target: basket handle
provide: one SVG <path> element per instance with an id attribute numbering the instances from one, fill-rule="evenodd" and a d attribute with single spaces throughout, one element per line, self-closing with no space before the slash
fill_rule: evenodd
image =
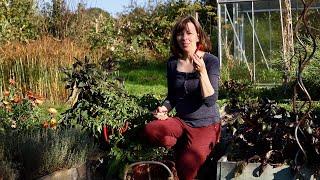
<path id="1" fill-rule="evenodd" d="M 128 166 L 125 170 L 124 176 L 123 180 L 126 180 L 127 174 L 130 168 L 131 170 L 132 168 L 133 167 L 137 165 L 144 164 L 155 164 L 163 166 L 169 173 L 169 175 L 168 180 L 174 180 L 174 176 L 172 172 L 168 167 L 168 166 L 161 162 L 155 161 L 141 161 L 139 162 L 133 163 Z"/>

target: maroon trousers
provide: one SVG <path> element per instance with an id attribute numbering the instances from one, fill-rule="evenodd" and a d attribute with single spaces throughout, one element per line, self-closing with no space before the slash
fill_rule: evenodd
<path id="1" fill-rule="evenodd" d="M 176 117 L 170 117 L 166 120 L 155 120 L 147 124 L 144 130 L 145 135 L 148 140 L 155 145 L 170 148 L 175 145 L 175 153 L 176 155 L 175 160 L 177 172 L 180 180 L 191 180 L 195 178 L 200 167 L 203 164 L 219 138 L 220 132 L 220 123 L 214 124 L 206 127 L 194 128 L 189 126 L 180 119 Z"/>

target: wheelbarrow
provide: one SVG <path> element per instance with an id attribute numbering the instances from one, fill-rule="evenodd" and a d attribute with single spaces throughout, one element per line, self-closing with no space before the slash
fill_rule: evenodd
<path id="1" fill-rule="evenodd" d="M 164 163 L 156 161 L 141 161 L 139 162 L 133 163 L 128 166 L 125 170 L 124 175 L 124 180 L 166 180 L 164 179 L 171 180 L 178 180 L 177 174 L 174 166 L 174 162 L 170 161 L 165 161 Z"/>

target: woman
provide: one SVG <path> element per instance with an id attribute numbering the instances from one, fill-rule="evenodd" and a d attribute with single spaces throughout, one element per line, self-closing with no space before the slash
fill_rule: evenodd
<path id="1" fill-rule="evenodd" d="M 220 131 L 219 113 L 216 101 L 218 97 L 219 63 L 218 58 L 208 53 L 211 49 L 210 41 L 198 22 L 190 15 L 179 20 L 175 25 L 172 32 L 171 43 L 171 51 L 172 55 L 167 62 L 167 76 L 168 94 L 166 100 L 154 111 L 154 115 L 157 119 L 147 124 L 144 131 L 147 138 L 151 143 L 168 148 L 175 146 L 175 159 L 176 167 L 179 179 L 184 180 L 194 179 L 200 167 L 204 162 L 214 146 L 217 142 Z M 168 117 L 167 113 L 174 108 L 176 109 L 176 117 Z"/>

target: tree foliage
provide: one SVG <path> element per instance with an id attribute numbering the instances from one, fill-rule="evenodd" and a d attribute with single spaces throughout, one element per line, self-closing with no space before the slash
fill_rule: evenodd
<path id="1" fill-rule="evenodd" d="M 17 1 L 7 0 L 0 0 L 0 42 L 6 42 L 15 40 L 22 41 L 27 41 L 30 39 L 34 39 L 37 35 L 37 26 L 36 9 L 34 0 L 21 0 Z"/>
<path id="2" fill-rule="evenodd" d="M 199 15 L 213 16 L 214 15 L 212 6 L 202 6 L 199 2 L 194 3 L 186 1 L 167 1 L 169 2 L 157 4 L 155 7 L 145 8 L 137 6 L 131 8 L 127 14 L 122 14 L 117 22 L 116 26 L 118 30 L 117 35 L 119 38 L 119 45 L 123 47 L 124 50 L 130 50 L 131 53 L 136 54 L 143 54 L 142 58 L 153 58 L 158 58 L 163 59 L 169 55 L 169 45 L 170 41 L 171 29 L 176 20 L 180 17 L 184 15 L 190 14 L 195 16 L 196 12 L 199 12 Z M 131 58 L 138 58 L 136 57 L 128 57 Z"/>

